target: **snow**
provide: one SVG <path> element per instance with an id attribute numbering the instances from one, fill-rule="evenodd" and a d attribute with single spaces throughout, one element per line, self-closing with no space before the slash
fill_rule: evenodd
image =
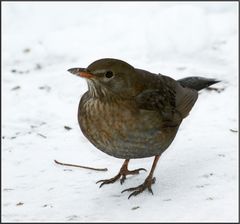
<path id="1" fill-rule="evenodd" d="M 2 220 L 6 222 L 15 221 L 60 221 L 64 222 L 119 221 L 198 222 L 236 222 L 238 218 L 238 52 L 238 2 L 199 2 L 195 3 L 181 2 L 50 2 L 4 2 L 2 12 L 2 147 Z M 214 87 L 225 89 L 219 93 L 215 91 L 201 91 L 198 100 L 190 114 L 183 123 L 173 143 L 161 157 L 155 172 L 156 182 L 153 186 L 154 197 L 147 191 L 128 200 L 128 193 L 120 193 L 126 188 L 142 184 L 148 173 L 128 177 L 122 186 L 119 182 L 99 188 L 94 182 L 116 175 L 123 161 L 104 154 L 88 142 L 79 129 L 76 117 L 79 99 L 87 89 L 86 81 L 69 74 L 66 69 L 77 66 L 83 67 L 100 58 L 111 57 L 125 60 L 136 67 L 167 75 L 177 79 L 189 76 L 203 76 L 223 80 Z M 107 167 L 107 172 L 93 171 L 77 168 L 60 166 L 54 163 L 54 159 L 64 162 L 102 168 Z M 153 158 L 130 160 L 130 169 L 143 167 L 150 171 Z M 72 130 L 66 130 L 63 126 L 70 126 Z"/>

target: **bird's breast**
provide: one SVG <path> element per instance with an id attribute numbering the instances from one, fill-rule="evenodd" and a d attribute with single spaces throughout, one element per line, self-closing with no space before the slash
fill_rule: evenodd
<path id="1" fill-rule="evenodd" d="M 91 98 L 82 103 L 80 102 L 79 107 L 78 118 L 80 127 L 83 133 L 89 140 L 93 144 L 99 149 L 104 152 L 115 157 L 122 158 L 140 158 L 153 156 L 158 154 L 170 144 L 169 140 L 172 133 L 168 130 L 162 128 L 162 120 L 157 111 L 151 111 L 139 110 L 133 101 L 129 100 L 122 100 L 110 102 L 104 102 L 95 98 Z"/>

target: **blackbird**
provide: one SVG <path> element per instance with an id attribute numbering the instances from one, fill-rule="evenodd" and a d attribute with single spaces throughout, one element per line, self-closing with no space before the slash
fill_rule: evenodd
<path id="1" fill-rule="evenodd" d="M 109 58 L 106 58 L 95 61 L 86 68 L 72 68 L 68 70 L 71 73 L 84 78 L 87 80 L 88 90 L 81 98 L 78 110 L 78 122 L 83 133 L 90 142 L 97 148 L 107 154 L 125 160 L 118 174 L 112 178 L 98 181 L 101 185 L 113 183 L 120 178 L 121 185 L 128 175 L 138 174 L 142 170 L 146 170 L 142 168 L 134 170 L 128 170 L 128 164 L 130 159 L 143 158 L 155 156 L 150 173 L 142 184 L 136 187 L 130 188 L 123 191 L 132 191 L 128 198 L 135 196 L 147 189 L 153 194 L 151 186 L 155 181 L 153 174 L 160 156 L 169 146 L 175 137 L 182 120 L 187 117 L 198 97 L 198 91 L 220 81 L 217 80 L 200 77 L 189 77 L 177 80 L 161 74 L 156 74 L 140 69 L 135 68 L 129 64 L 121 60 Z"/>

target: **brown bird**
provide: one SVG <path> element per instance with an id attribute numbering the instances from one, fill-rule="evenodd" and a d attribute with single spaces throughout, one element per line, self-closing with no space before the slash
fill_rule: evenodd
<path id="1" fill-rule="evenodd" d="M 213 79 L 208 79 L 200 77 L 189 77 L 177 81 L 167 76 L 156 74 L 140 69 L 135 68 L 126 62 L 116 59 L 106 58 L 95 61 L 86 68 L 73 68 L 68 71 L 87 80 L 88 90 L 82 97 L 79 104 L 78 113 L 78 122 L 83 133 L 92 144 L 102 151 L 112 156 L 125 160 L 118 174 L 112 178 L 98 181 L 97 183 L 101 182 L 101 186 L 112 183 L 119 179 L 122 185 L 127 175 L 134 174 L 138 174 L 142 170 L 146 170 L 142 168 L 134 170 L 128 170 L 128 164 L 130 159 L 143 158 L 155 156 L 151 170 L 144 182 L 139 186 L 127 189 L 121 192 L 132 191 L 129 197 L 137 195 L 147 189 L 153 194 L 151 186 L 155 181 L 153 174 L 160 156 L 169 146 L 175 137 L 182 120 L 187 117 L 198 97 L 198 91 L 220 81 Z"/>

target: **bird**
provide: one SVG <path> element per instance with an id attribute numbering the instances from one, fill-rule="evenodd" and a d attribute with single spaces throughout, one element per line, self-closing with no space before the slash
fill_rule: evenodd
<path id="1" fill-rule="evenodd" d="M 123 164 L 116 176 L 109 179 L 105 179 L 97 181 L 101 187 L 106 184 L 110 184 L 119 180 L 122 185 L 128 175 L 132 175 L 139 174 L 140 171 L 147 171 L 143 168 L 129 170 L 128 165 L 130 160 L 143 158 L 154 157 L 151 169 L 144 182 L 138 186 L 123 190 L 122 192 L 131 192 L 128 197 L 136 196 L 146 190 L 153 194 L 152 187 L 156 179 L 153 175 L 158 162 L 161 155 L 170 145 L 174 139 L 183 120 L 188 116 L 198 97 L 198 91 L 219 82 L 219 80 L 195 76 L 188 77 L 177 80 L 159 73 L 157 74 L 141 69 L 136 68 L 125 61 L 113 58 L 103 58 L 93 62 L 86 68 L 79 67 L 68 69 L 70 73 L 83 78 L 87 80 L 88 90 L 82 96 L 80 100 L 77 115 L 80 128 L 85 137 L 98 149 L 111 156 L 124 160 Z"/>

